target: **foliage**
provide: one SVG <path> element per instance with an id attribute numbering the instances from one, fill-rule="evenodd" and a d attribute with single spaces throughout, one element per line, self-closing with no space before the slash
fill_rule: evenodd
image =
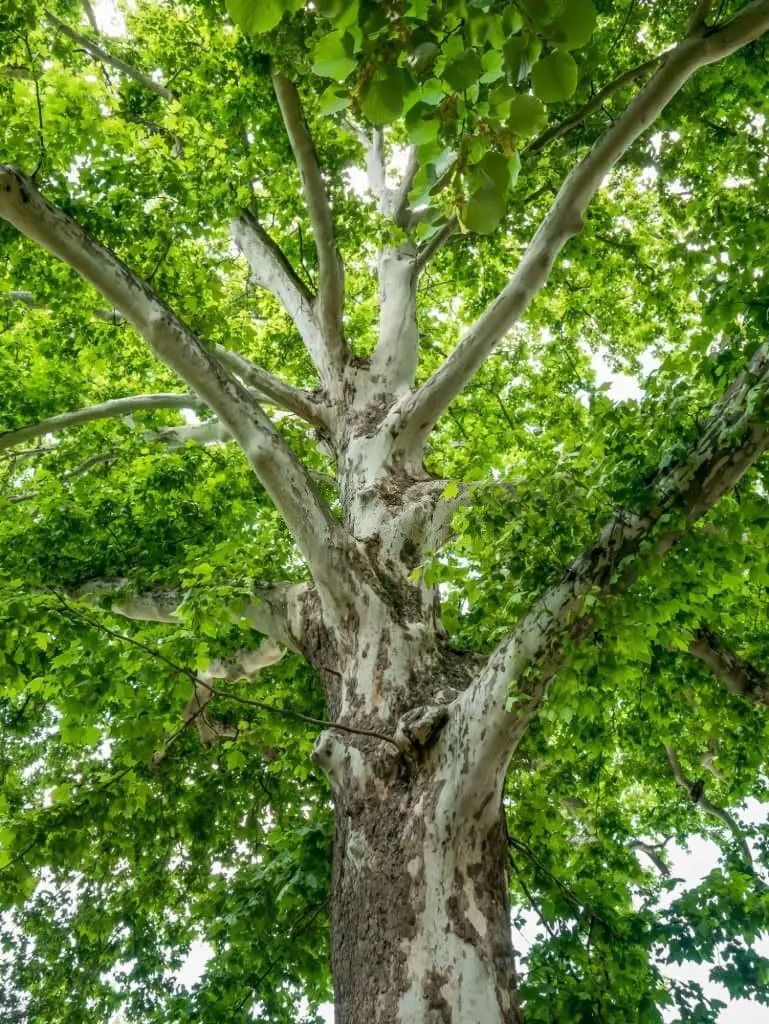
<path id="1" fill-rule="evenodd" d="M 173 410 L 89 423 L 0 462 L 0 793 L 1 1021 L 105 1022 L 119 1009 L 133 1022 L 223 1021 L 312 1021 L 329 992 L 327 949 L 331 793 L 309 759 L 315 730 L 287 716 L 231 703 L 216 714 L 241 727 L 240 739 L 203 748 L 189 728 L 154 769 L 152 756 L 177 727 L 191 684 L 184 672 L 259 640 L 237 614 L 254 581 L 304 579 L 304 565 L 275 510 L 235 446 L 164 446 L 154 436 L 183 419 Z M 410 197 L 428 210 L 415 234 L 429 239 L 456 215 L 461 231 L 430 264 L 420 288 L 421 379 L 426 379 L 506 281 L 569 167 L 629 100 L 631 82 L 546 145 L 537 143 L 621 73 L 650 59 L 681 35 L 691 14 L 687 4 L 630 5 L 588 0 L 421 0 L 227 1 L 131 4 L 125 35 L 101 42 L 174 92 L 168 101 L 92 57 L 47 21 L 42 4 L 0 3 L 0 103 L 4 126 L 2 159 L 35 171 L 44 191 L 146 278 L 206 342 L 236 349 L 300 387 L 315 387 L 312 365 L 279 303 L 254 287 L 228 241 L 228 219 L 252 205 L 307 284 L 319 275 L 307 215 L 269 78 L 269 60 L 299 80 L 326 178 L 347 275 L 346 334 L 358 355 L 369 354 L 375 341 L 374 247 L 402 237 L 354 182 L 364 154 L 350 124 L 387 127 L 388 153 L 415 143 L 421 164 Z M 716 399 L 766 335 L 769 292 L 761 254 L 769 251 L 769 192 L 765 39 L 695 77 L 616 168 L 528 316 L 450 409 L 431 438 L 430 469 L 474 488 L 475 502 L 455 515 L 455 539 L 416 570 L 441 586 L 444 624 L 456 646 L 488 652 L 618 505 L 643 506 L 650 474 L 679 455 Z M 688 1022 L 713 1020 L 718 1007 L 695 986 L 672 980 L 680 962 L 707 962 L 732 995 L 767 1001 L 769 962 L 751 948 L 769 929 L 769 835 L 748 826 L 755 866 L 749 871 L 733 833 L 692 805 L 671 774 L 664 744 L 674 745 L 692 778 L 712 740 L 719 775 L 706 777 L 712 802 L 734 808 L 767 800 L 767 712 L 730 695 L 685 650 L 703 618 L 755 664 L 769 666 L 766 625 L 769 463 L 765 459 L 628 594 L 600 613 L 589 642 L 575 651 L 516 756 L 507 793 L 515 913 L 535 905 L 542 927 L 522 966 L 527 1021 L 659 1021 L 666 1007 Z M 127 326 L 93 317 L 102 299 L 78 277 L 0 221 L 0 385 L 3 431 L 123 394 L 178 390 L 178 382 Z M 130 621 L 66 596 L 90 578 L 128 577 L 139 590 L 173 585 L 186 595 L 180 627 Z M 324 718 L 321 686 L 298 655 L 291 654 L 236 691 L 275 707 Z M 696 888 L 675 887 L 632 849 L 632 841 L 683 843 L 702 834 L 719 844 L 722 861 Z M 312 470 L 327 472 L 329 464 L 310 429 L 286 416 L 277 426 Z M 192 941 L 203 939 L 214 951 L 204 975 L 189 991 L 172 980 Z M 596 376 L 597 358 L 640 382 L 633 397 L 618 402 Z M 59 0 L 53 13 L 93 40 L 77 3 Z"/>

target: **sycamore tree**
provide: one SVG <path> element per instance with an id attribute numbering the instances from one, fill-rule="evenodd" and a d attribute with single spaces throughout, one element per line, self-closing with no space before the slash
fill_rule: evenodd
<path id="1" fill-rule="evenodd" d="M 126 31 L 105 37 L 89 3 L 4 1 L 0 7 L 0 316 L 0 537 L 0 972 L 0 1020 L 35 1022 L 313 1021 L 332 992 L 338 1024 L 715 1021 L 719 1003 L 681 975 L 678 964 L 704 962 L 733 995 L 767 1002 L 769 963 L 754 947 L 769 924 L 769 835 L 740 815 L 747 799 L 767 800 L 769 411 L 769 139 L 768 0 L 652 4 L 603 0 L 263 0 L 140 0 L 125 7 Z M 695 836 L 711 837 L 722 853 L 718 865 L 694 887 L 670 877 L 669 849 Z M 173 980 L 194 939 L 212 951 L 201 980 L 188 990 Z M 600 364 L 644 382 L 629 401 L 614 401 L 595 376 Z M 534 913 L 538 937 L 516 958 L 517 927 Z"/>

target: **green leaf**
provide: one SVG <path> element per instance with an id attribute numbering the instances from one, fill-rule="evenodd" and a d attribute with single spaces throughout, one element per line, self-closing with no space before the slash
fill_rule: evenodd
<path id="1" fill-rule="evenodd" d="M 557 51 L 539 61 L 534 67 L 532 73 L 532 82 L 535 95 L 545 103 L 553 103 L 562 101 L 571 97 L 576 89 L 578 77 L 578 71 L 576 63 L 570 53 Z"/>
<path id="2" fill-rule="evenodd" d="M 540 99 L 534 96 L 526 95 L 518 95 L 510 104 L 507 120 L 507 126 L 511 132 L 521 137 L 526 138 L 539 132 L 547 122 L 547 113 Z"/>
<path id="3" fill-rule="evenodd" d="M 408 136 L 410 142 L 416 145 L 423 145 L 436 140 L 440 129 L 440 121 L 435 117 L 425 116 L 434 114 L 434 108 L 423 102 L 417 102 L 408 112 L 405 118 L 405 124 Z"/>
<path id="4" fill-rule="evenodd" d="M 511 182 L 510 165 L 507 158 L 501 154 L 494 151 L 488 151 L 476 166 L 471 169 L 471 185 L 474 189 L 491 188 L 504 192 L 510 187 Z"/>
<path id="5" fill-rule="evenodd" d="M 534 36 L 523 35 L 511 39 L 504 46 L 502 51 L 503 65 L 511 81 L 515 83 L 519 82 L 529 74 L 532 67 L 539 57 L 542 45 L 538 37 Z"/>
<path id="6" fill-rule="evenodd" d="M 460 214 L 461 223 L 466 230 L 481 234 L 489 234 L 495 230 L 504 216 L 506 209 L 506 198 L 505 193 L 496 188 L 482 188 L 473 193 L 465 205 L 464 209 Z"/>
<path id="7" fill-rule="evenodd" d="M 416 72 L 423 72 L 434 60 L 439 52 L 439 48 L 438 44 L 431 40 L 423 42 L 416 46 L 408 61 L 410 67 Z"/>
<path id="8" fill-rule="evenodd" d="M 401 69 L 389 66 L 379 69 L 364 90 L 361 108 L 364 114 L 371 123 L 377 126 L 390 123 L 398 118 L 402 114 L 407 84 Z"/>
<path id="9" fill-rule="evenodd" d="M 457 92 L 464 92 L 479 79 L 483 72 L 483 68 L 480 57 L 474 49 L 467 49 L 459 57 L 446 66 L 442 75 L 443 79 Z"/>
<path id="10" fill-rule="evenodd" d="M 319 99 L 319 112 L 323 115 L 327 116 L 335 113 L 350 106 L 352 101 L 349 95 L 342 89 L 336 85 L 328 86 L 321 95 Z"/>
<path id="11" fill-rule="evenodd" d="M 286 8 L 280 0 L 226 0 L 227 10 L 235 24 L 244 32 L 248 34 L 258 34 L 270 31 L 278 25 L 282 18 Z"/>
<path id="12" fill-rule="evenodd" d="M 563 50 L 577 49 L 585 46 L 591 38 L 596 23 L 596 11 L 593 0 L 567 0 L 565 7 L 556 18 L 549 31 L 549 37 Z"/>
<path id="13" fill-rule="evenodd" d="M 457 497 L 459 493 L 459 487 L 456 481 L 449 481 L 446 485 L 441 495 L 444 500 L 451 500 Z"/>
<path id="14" fill-rule="evenodd" d="M 313 54 L 314 60 L 312 69 L 317 75 L 343 81 L 355 68 L 358 62 L 352 57 L 353 47 L 353 40 L 349 34 L 340 32 L 331 32 L 320 39 Z"/>

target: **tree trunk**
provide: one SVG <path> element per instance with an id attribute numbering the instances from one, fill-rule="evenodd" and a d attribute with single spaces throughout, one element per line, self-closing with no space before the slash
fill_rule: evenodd
<path id="1" fill-rule="evenodd" d="M 417 764 L 405 757 L 364 753 L 324 733 L 316 749 L 318 763 L 335 766 L 329 773 L 335 792 L 335 824 L 332 893 L 332 970 L 335 992 L 335 1021 L 345 1024 L 519 1024 L 507 886 L 507 837 L 503 812 L 491 818 L 485 814 L 470 822 L 442 822 L 437 819 L 441 784 L 428 763 Z"/>

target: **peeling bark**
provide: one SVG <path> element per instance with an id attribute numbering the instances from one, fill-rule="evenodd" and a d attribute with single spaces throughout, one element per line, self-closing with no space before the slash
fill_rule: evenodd
<path id="1" fill-rule="evenodd" d="M 481 823 L 467 822 L 456 828 L 440 817 L 438 796 L 442 782 L 428 747 L 410 765 L 378 749 L 352 747 L 323 737 L 316 748 L 315 761 L 328 772 L 336 796 L 332 886 L 332 968 L 335 990 L 335 1017 L 339 1024 L 357 1024 L 362 1020 L 392 1024 L 514 1024 L 520 1023 L 509 919 L 507 876 L 507 836 L 501 809 Z"/>

